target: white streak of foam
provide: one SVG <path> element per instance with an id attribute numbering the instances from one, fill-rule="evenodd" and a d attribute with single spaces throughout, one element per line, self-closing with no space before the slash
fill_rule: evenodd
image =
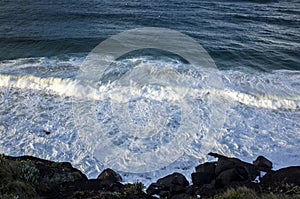
<path id="1" fill-rule="evenodd" d="M 218 94 L 225 97 L 228 97 L 233 100 L 239 102 L 248 106 L 259 107 L 257 108 L 276 109 L 287 109 L 292 110 L 299 109 L 300 107 L 300 96 L 289 97 L 285 96 L 276 96 L 268 95 L 264 96 L 258 95 L 253 95 L 239 92 L 230 90 L 224 90 L 220 91 L 216 91 L 217 96 Z"/>
<path id="2" fill-rule="evenodd" d="M 277 109 L 296 110 L 300 109 L 300 96 L 283 96 L 248 94 L 233 90 L 222 90 L 210 88 L 198 88 L 200 89 L 181 87 L 167 86 L 163 86 L 138 85 L 133 83 L 128 87 L 117 85 L 101 85 L 100 87 L 96 87 L 90 82 L 81 82 L 77 80 L 65 79 L 54 77 L 46 78 L 28 75 L 22 76 L 4 75 L 0 74 L 0 87 L 23 89 L 41 90 L 54 92 L 60 96 L 64 96 L 96 100 L 103 100 L 106 94 L 112 99 L 120 103 L 124 103 L 128 102 L 128 96 L 144 97 L 148 99 L 155 100 L 179 101 L 185 98 L 201 98 L 201 96 L 209 94 L 213 97 L 224 98 L 244 104 L 248 106 L 270 109 Z"/>
<path id="3" fill-rule="evenodd" d="M 38 77 L 30 75 L 21 76 L 5 75 L 0 75 L 0 87 L 12 88 L 37 90 L 52 91 L 59 95 L 64 96 L 91 99 L 101 100 L 100 95 L 97 93 L 102 92 L 106 89 L 103 87 L 96 89 L 91 86 L 79 83 L 79 81 L 70 79 L 64 79 L 56 77 L 52 77 L 48 78 Z"/>

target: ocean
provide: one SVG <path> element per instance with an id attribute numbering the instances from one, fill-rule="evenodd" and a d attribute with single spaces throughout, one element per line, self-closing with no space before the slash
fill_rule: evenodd
<path id="1" fill-rule="evenodd" d="M 206 154 L 211 151 L 252 161 L 259 155 L 263 155 L 274 162 L 274 168 L 300 164 L 300 0 L 198 0 L 142 1 L 74 0 L 66 1 L 2 0 L 0 4 L 0 152 L 9 155 L 31 155 L 56 161 L 68 161 L 81 170 L 90 178 L 96 177 L 104 168 L 109 167 L 120 172 L 125 181 L 140 181 L 147 184 L 167 174 L 177 171 L 189 176 L 195 166 L 204 161 L 211 160 Z M 114 36 L 129 30 L 138 30 L 144 28 L 164 28 L 184 35 L 203 47 L 214 63 L 212 68 L 196 68 L 184 57 L 173 52 L 167 52 L 161 49 L 142 49 L 124 54 L 105 69 L 105 74 L 97 82 L 79 78 L 82 74 L 91 51 L 101 43 Z M 194 50 L 188 45 L 181 49 L 181 41 L 176 39 L 171 42 L 175 47 L 175 52 L 185 49 L 187 53 Z M 94 63 L 93 67 L 102 67 Z M 217 80 L 220 86 L 215 86 Z"/>

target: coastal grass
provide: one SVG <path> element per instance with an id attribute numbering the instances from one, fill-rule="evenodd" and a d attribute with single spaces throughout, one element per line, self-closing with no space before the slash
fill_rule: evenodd
<path id="1" fill-rule="evenodd" d="M 286 192 L 281 192 L 275 189 L 276 190 L 269 190 L 269 192 L 258 193 L 251 189 L 244 187 L 239 187 L 234 189 L 232 188 L 227 189 L 224 193 L 216 195 L 208 199 L 300 199 L 300 193 L 296 192 L 294 192 L 294 190 L 298 190 L 299 186 L 293 186 L 289 185 L 290 189 L 286 190 Z"/>
<path id="2" fill-rule="evenodd" d="M 38 169 L 31 162 L 23 161 L 13 161 L 7 160 L 3 154 L 0 154 L 0 198 L 6 199 L 7 198 L 22 198 L 27 199 L 32 198 L 36 198 L 36 191 L 34 187 L 37 185 L 38 175 Z"/>

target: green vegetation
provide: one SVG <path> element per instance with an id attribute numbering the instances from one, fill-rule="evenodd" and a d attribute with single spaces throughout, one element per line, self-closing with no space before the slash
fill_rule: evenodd
<path id="1" fill-rule="evenodd" d="M 62 168 L 63 167 L 63 163 L 61 162 L 55 162 L 51 163 L 51 166 L 55 168 Z"/>
<path id="2" fill-rule="evenodd" d="M 38 181 L 39 171 L 32 162 L 28 161 L 20 161 L 18 166 L 19 172 L 20 170 L 19 175 L 20 179 L 21 179 L 26 182 L 30 183 L 32 185 L 36 185 Z"/>
<path id="3" fill-rule="evenodd" d="M 296 195 L 300 195 L 300 187 L 292 184 L 284 183 L 283 184 L 279 184 L 275 187 L 268 187 L 267 191 L 271 193 L 277 194 L 281 194 Z"/>
<path id="4" fill-rule="evenodd" d="M 236 189 L 229 189 L 225 192 L 221 194 L 219 194 L 215 196 L 210 198 L 211 199 L 300 199 L 300 194 L 298 193 L 291 193 L 291 191 L 300 189 L 298 188 L 300 187 L 291 186 L 289 185 L 288 187 L 292 188 L 286 191 L 288 192 L 282 193 L 275 193 L 275 190 L 272 191 L 274 192 L 267 192 L 259 194 L 255 192 L 255 191 L 245 187 L 240 187 Z"/>
<path id="5" fill-rule="evenodd" d="M 126 184 L 124 190 L 124 195 L 135 195 L 144 193 L 143 190 L 145 188 L 144 184 L 140 182 L 137 182 L 133 184 Z"/>
<path id="6" fill-rule="evenodd" d="M 74 180 L 75 181 L 81 179 L 81 174 L 78 172 L 72 172 L 72 176 Z"/>
<path id="7" fill-rule="evenodd" d="M 72 198 L 76 199 L 83 198 L 88 198 L 91 196 L 92 198 L 103 199 L 120 199 L 132 196 L 136 196 L 138 197 L 140 195 L 145 194 L 143 190 L 146 187 L 141 182 L 137 182 L 133 184 L 126 184 L 124 188 L 122 190 L 118 191 L 112 191 L 114 192 L 108 191 L 104 191 L 93 193 L 89 191 L 77 191 L 73 194 Z"/>
<path id="8" fill-rule="evenodd" d="M 39 171 L 31 162 L 17 161 L 11 161 L 6 159 L 4 155 L 0 155 L 0 198 L 6 199 L 11 198 L 22 198 L 27 199 L 36 197 L 35 185 L 37 184 L 38 175 Z"/>
<path id="9" fill-rule="evenodd" d="M 256 194 L 251 190 L 243 187 L 241 187 L 237 189 L 229 189 L 225 192 L 222 194 L 217 195 L 212 198 L 213 199 L 249 199 L 256 198 Z"/>

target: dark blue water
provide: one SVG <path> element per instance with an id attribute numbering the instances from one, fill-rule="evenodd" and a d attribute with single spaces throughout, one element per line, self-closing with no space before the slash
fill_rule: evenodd
<path id="1" fill-rule="evenodd" d="M 16 0 L 1 0 L 0 5 L 0 60 L 16 59 L 26 57 L 47 57 L 75 53 L 87 53 L 103 40 L 113 35 L 129 29 L 141 27 L 163 27 L 177 30 L 194 38 L 210 53 L 219 68 L 251 67 L 255 69 L 268 71 L 278 69 L 300 70 L 300 0 L 285 0 L 281 1 L 263 0 L 189 0 L 185 1 L 175 0 L 165 1 L 159 0 L 155 1 L 151 0 L 133 1 L 118 0 L 114 1 L 106 0 L 96 0 L 92 1 L 78 0 L 65 1 L 61 0 L 52 1 Z"/>

